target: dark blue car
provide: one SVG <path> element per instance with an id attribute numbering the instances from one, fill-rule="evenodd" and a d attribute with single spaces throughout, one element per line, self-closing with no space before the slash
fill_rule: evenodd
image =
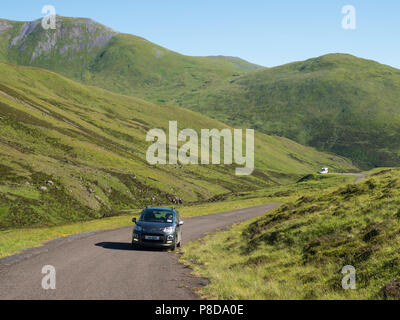
<path id="1" fill-rule="evenodd" d="M 169 248 L 173 250 L 182 245 L 182 229 L 183 221 L 181 221 L 178 211 L 174 208 L 147 208 L 142 211 L 138 222 L 135 217 L 131 220 L 136 224 L 133 231 L 132 244 L 132 248 L 145 247 Z"/>

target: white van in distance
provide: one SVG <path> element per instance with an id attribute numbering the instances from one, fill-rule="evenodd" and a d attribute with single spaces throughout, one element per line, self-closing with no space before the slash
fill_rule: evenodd
<path id="1" fill-rule="evenodd" d="M 329 169 L 327 168 L 322 168 L 322 170 L 318 173 L 321 174 L 328 174 L 329 173 Z"/>

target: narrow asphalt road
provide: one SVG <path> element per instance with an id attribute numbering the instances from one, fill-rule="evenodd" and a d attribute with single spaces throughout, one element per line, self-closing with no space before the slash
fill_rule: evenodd
<path id="1" fill-rule="evenodd" d="M 178 262 L 178 254 L 163 251 L 149 250 L 134 251 L 130 249 L 132 226 L 116 230 L 97 232 L 53 241 L 39 248 L 29 250 L 21 254 L 0 260 L 0 299 L 35 299 L 39 300 L 48 299 L 56 300 L 61 299 L 123 299 L 134 300 L 138 299 L 147 300 L 172 299 L 181 300 L 197 298 L 188 287 L 204 285 L 205 280 L 189 276 L 190 271 Z M 183 231 L 183 242 L 193 241 L 202 237 L 208 232 L 227 227 L 235 223 L 251 219 L 279 206 L 279 204 L 275 203 L 261 206 L 187 219 Z M 42 268 L 47 265 L 54 266 L 56 271 L 56 290 L 42 290 Z"/>
<path id="2" fill-rule="evenodd" d="M 355 178 L 355 180 L 350 184 L 356 184 L 360 182 L 361 182 L 367 178 L 368 178 L 368 176 L 373 174 L 375 172 L 371 172 L 367 173 L 334 173 L 337 174 L 345 176 L 354 176 Z"/>

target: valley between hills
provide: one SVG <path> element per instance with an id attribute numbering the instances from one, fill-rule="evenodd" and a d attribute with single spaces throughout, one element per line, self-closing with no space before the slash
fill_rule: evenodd
<path id="1" fill-rule="evenodd" d="M 195 274 L 210 279 L 210 284 L 196 292 L 207 299 L 397 299 L 400 295 L 394 288 L 399 275 L 400 222 L 398 208 L 400 197 L 398 193 L 400 149 L 400 70 L 346 54 L 332 54 L 273 68 L 266 68 L 235 57 L 216 56 L 198 57 L 185 56 L 154 44 L 138 36 L 120 33 L 89 19 L 58 17 L 56 30 L 43 30 L 39 20 L 27 22 L 0 20 L 0 257 L 5 257 L 42 244 L 46 241 L 80 233 L 131 226 L 131 219 L 145 206 L 177 206 L 185 218 L 273 203 L 282 203 L 280 207 L 260 217 L 191 243 L 183 248 L 181 261 L 194 269 Z M 177 121 L 180 130 L 190 127 L 200 135 L 202 129 L 255 129 L 255 169 L 250 176 L 237 176 L 232 165 L 150 165 L 146 160 L 146 136 L 150 129 L 159 128 L 168 131 L 170 121 Z M 348 263 L 359 270 L 359 290 L 344 292 L 340 286 L 340 268 Z M 354 176 L 340 174 L 369 172 L 354 184 Z M 321 167 L 329 167 L 330 175 L 317 175 Z"/>

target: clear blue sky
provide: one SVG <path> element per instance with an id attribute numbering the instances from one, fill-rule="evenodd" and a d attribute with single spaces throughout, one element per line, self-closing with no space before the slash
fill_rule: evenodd
<path id="1" fill-rule="evenodd" d="M 41 12 L 43 5 L 50 4 L 56 7 L 57 14 L 75 17 L 89 17 L 118 31 L 137 35 L 177 52 L 189 55 L 222 55 L 237 56 L 265 66 L 273 66 L 335 52 L 349 53 L 358 56 L 371 59 L 400 68 L 400 0 L 394 0 L 249 0 L 245 1 L 229 0 L 198 1 L 192 0 L 114 0 L 110 1 L 74 0 L 2 0 L 0 18 L 15 20 L 33 20 L 43 16 Z M 357 9 L 357 30 L 345 30 L 340 26 L 343 15 L 341 11 L 344 5 L 352 5 Z"/>

